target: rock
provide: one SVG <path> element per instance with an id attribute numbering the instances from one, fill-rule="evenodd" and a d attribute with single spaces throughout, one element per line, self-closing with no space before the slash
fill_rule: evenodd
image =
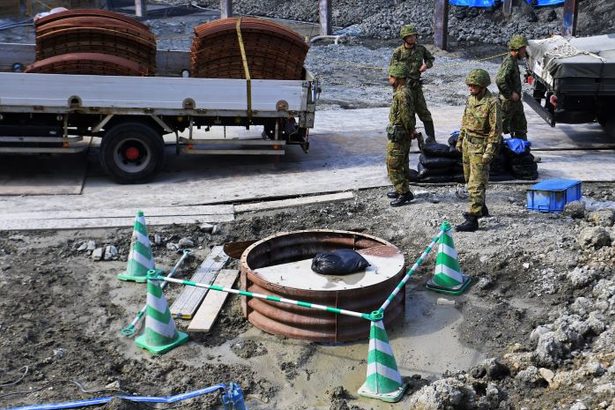
<path id="1" fill-rule="evenodd" d="M 542 377 L 538 369 L 534 366 L 530 366 L 526 369 L 521 371 L 517 374 L 515 378 L 521 382 L 533 387 L 545 386 L 546 380 Z"/>
<path id="2" fill-rule="evenodd" d="M 168 250 L 175 251 L 179 250 L 179 247 L 177 243 L 167 242 L 166 245 L 166 249 Z"/>
<path id="3" fill-rule="evenodd" d="M 590 227 L 588 228 L 584 228 L 581 232 L 578 239 L 579 244 L 584 248 L 587 249 L 591 248 L 598 249 L 602 247 L 611 245 L 611 239 L 609 234 L 604 228 L 600 227 Z"/>
<path id="4" fill-rule="evenodd" d="M 118 258 L 118 253 L 117 248 L 113 245 L 109 245 L 105 247 L 104 254 L 104 260 L 114 260 Z"/>
<path id="5" fill-rule="evenodd" d="M 153 238 L 154 240 L 154 244 L 157 245 L 161 245 L 162 243 L 162 238 L 160 234 L 156 233 L 155 233 Z"/>
<path id="6" fill-rule="evenodd" d="M 567 279 L 570 281 L 574 288 L 579 289 L 584 288 L 592 282 L 596 276 L 596 271 L 588 267 L 584 266 L 585 267 L 576 267 L 571 271 L 567 275 Z"/>
<path id="7" fill-rule="evenodd" d="M 476 285 L 480 290 L 488 289 L 493 286 L 494 283 L 492 279 L 488 277 L 482 277 L 478 282 Z"/>
<path id="8" fill-rule="evenodd" d="M 91 256 L 94 261 L 98 261 L 102 260 L 103 256 L 104 249 L 102 248 L 96 248 L 92 253 L 92 255 Z"/>
<path id="9" fill-rule="evenodd" d="M 590 328 L 592 333 L 596 336 L 600 335 L 607 327 L 608 320 L 601 312 L 597 311 L 593 311 L 589 313 L 589 318 L 585 321 Z"/>
<path id="10" fill-rule="evenodd" d="M 592 222 L 594 225 L 604 227 L 610 227 L 614 225 L 615 217 L 615 210 L 611 209 L 604 209 L 595 211 L 589 213 L 587 217 L 588 221 Z"/>
<path id="11" fill-rule="evenodd" d="M 77 251 L 86 251 L 88 246 L 87 243 L 88 242 L 83 242 L 77 249 Z"/>
<path id="12" fill-rule="evenodd" d="M 547 383 L 551 384 L 555 375 L 555 373 L 549 369 L 544 368 L 540 368 L 538 369 L 541 376 L 541 377 L 547 381 Z"/>
<path id="13" fill-rule="evenodd" d="M 570 408 L 570 410 L 588 410 L 588 408 L 584 403 L 580 401 L 576 401 Z"/>
<path id="14" fill-rule="evenodd" d="M 590 362 L 585 365 L 585 370 L 587 374 L 593 377 L 599 377 L 603 375 L 606 371 L 599 362 Z"/>
<path id="15" fill-rule="evenodd" d="M 578 297 L 573 304 L 570 305 L 570 309 L 572 313 L 575 313 L 582 317 L 586 317 L 593 308 L 593 304 L 591 300 L 587 298 L 583 297 Z"/>
<path id="16" fill-rule="evenodd" d="M 94 251 L 96 248 L 96 244 L 94 240 L 90 240 L 88 241 L 87 242 L 87 246 L 86 250 L 89 251 Z"/>
<path id="17" fill-rule="evenodd" d="M 563 358 L 567 357 L 569 350 L 557 337 L 556 332 L 550 331 L 543 334 L 539 337 L 535 351 L 538 364 L 548 367 L 554 367 L 558 365 Z"/>
<path id="18" fill-rule="evenodd" d="M 585 203 L 581 201 L 577 200 L 578 201 L 572 201 L 566 204 L 563 211 L 563 215 L 569 216 L 573 218 L 578 219 L 583 218 L 585 214 Z"/>
<path id="19" fill-rule="evenodd" d="M 476 400 L 476 394 L 473 388 L 454 378 L 445 378 L 436 381 L 430 385 L 425 386 L 411 396 L 404 407 L 411 409 L 430 409 L 463 408 L 474 408 Z"/>
<path id="20" fill-rule="evenodd" d="M 194 242 L 192 239 L 185 237 L 179 240 L 178 244 L 180 248 L 193 248 L 194 246 Z"/>
<path id="21" fill-rule="evenodd" d="M 546 326 L 541 325 L 537 327 L 531 332 L 529 339 L 531 343 L 535 343 L 539 340 L 540 336 L 546 333 L 551 331 L 551 328 Z"/>

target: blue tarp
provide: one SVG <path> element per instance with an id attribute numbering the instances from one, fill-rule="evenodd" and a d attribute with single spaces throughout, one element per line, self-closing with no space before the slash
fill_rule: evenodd
<path id="1" fill-rule="evenodd" d="M 550 6 L 554 6 L 563 5 L 565 1 L 566 0 L 526 0 L 529 4 L 535 6 L 535 7 Z"/>
<path id="2" fill-rule="evenodd" d="M 496 5 L 499 0 L 449 0 L 450 5 L 457 6 L 477 7 L 482 8 L 490 8 Z"/>

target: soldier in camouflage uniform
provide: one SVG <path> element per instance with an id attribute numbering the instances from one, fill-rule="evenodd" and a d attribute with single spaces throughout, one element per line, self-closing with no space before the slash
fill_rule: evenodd
<path id="1" fill-rule="evenodd" d="M 526 57 L 527 39 L 521 35 L 514 35 L 509 42 L 509 53 L 504 59 L 497 73 L 496 82 L 499 90 L 500 96 L 502 116 L 502 124 L 503 132 L 516 138 L 527 139 L 527 123 L 524 112 L 521 96 L 522 89 L 518 64 L 518 60 Z"/>
<path id="2" fill-rule="evenodd" d="M 467 75 L 466 80 L 470 94 L 467 100 L 463 116 L 460 134 L 456 147 L 463 155 L 463 169 L 469 195 L 469 211 L 463 214 L 465 222 L 456 226 L 456 231 L 467 231 L 472 232 L 478 230 L 478 218 L 489 215 L 485 202 L 485 195 L 489 174 L 489 165 L 498 149 L 501 139 L 501 116 L 498 100 L 490 92 L 487 87 L 491 82 L 489 75 L 484 69 L 474 69 Z"/>
<path id="3" fill-rule="evenodd" d="M 403 63 L 408 68 L 408 73 L 407 86 L 411 91 L 414 104 L 414 110 L 423 123 L 427 137 L 425 144 L 435 143 L 435 131 L 432 117 L 424 98 L 420 77 L 422 73 L 433 66 L 434 57 L 423 45 L 417 44 L 417 31 L 413 25 L 404 25 L 400 31 L 400 37 L 403 39 L 404 43 L 394 50 L 390 64 Z"/>
<path id="4" fill-rule="evenodd" d="M 410 190 L 408 178 L 409 172 L 409 155 L 411 139 L 415 137 L 415 114 L 413 108 L 412 94 L 406 86 L 407 68 L 402 64 L 395 64 L 390 66 L 388 72 L 389 76 L 388 81 L 394 90 L 393 99 L 389 115 L 389 124 L 387 128 L 387 152 L 386 159 L 388 176 L 395 189 L 387 193 L 388 197 L 393 199 L 389 204 L 394 207 L 403 205 L 411 201 L 415 197 Z"/>

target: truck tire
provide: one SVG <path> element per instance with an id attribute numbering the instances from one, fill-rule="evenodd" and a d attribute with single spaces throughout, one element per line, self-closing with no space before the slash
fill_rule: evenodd
<path id="1" fill-rule="evenodd" d="M 136 122 L 118 124 L 113 127 L 103 136 L 100 149 L 100 163 L 109 176 L 117 182 L 125 184 L 144 182 L 151 178 L 158 172 L 162 165 L 164 157 L 164 142 L 160 133 L 153 128 L 145 124 Z"/>

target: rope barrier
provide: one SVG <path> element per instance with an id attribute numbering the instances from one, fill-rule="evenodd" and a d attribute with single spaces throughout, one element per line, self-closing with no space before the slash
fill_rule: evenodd
<path id="1" fill-rule="evenodd" d="M 423 262 L 433 248 L 437 243 L 444 232 L 450 230 L 451 228 L 450 224 L 446 221 L 441 224 L 441 229 L 438 235 L 433 238 L 431 242 L 417 260 L 411 268 L 410 268 L 405 276 L 396 287 L 378 310 L 379 312 L 383 312 L 388 307 L 395 297 L 399 292 L 405 285 L 409 279 Z"/>
<path id="2" fill-rule="evenodd" d="M 148 275 L 148 280 L 157 280 L 180 284 L 188 286 L 203 288 L 211 290 L 236 294 L 248 297 L 256 298 L 274 302 L 290 304 L 311 309 L 321 310 L 333 313 L 362 318 L 368 320 L 372 320 L 371 314 L 364 313 L 317 304 L 270 295 L 255 293 L 236 289 L 228 288 L 217 285 L 212 285 L 184 280 L 173 279 L 155 275 L 155 271 L 151 270 L 149 271 L 152 272 L 151 276 Z"/>

